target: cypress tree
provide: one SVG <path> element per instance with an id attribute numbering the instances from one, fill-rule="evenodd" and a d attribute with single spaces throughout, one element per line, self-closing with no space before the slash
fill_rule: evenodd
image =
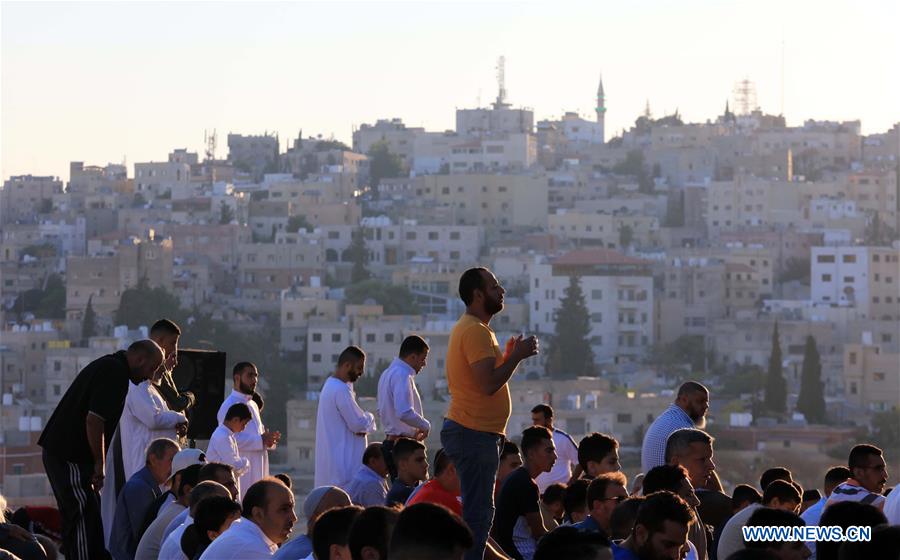
<path id="1" fill-rule="evenodd" d="M 367 280 L 372 276 L 367 267 L 368 261 L 368 250 L 366 244 L 364 230 L 360 226 L 352 235 L 352 240 L 350 245 L 347 250 L 348 256 L 353 263 L 353 267 L 351 271 L 351 283 L 355 284 Z"/>
<path id="2" fill-rule="evenodd" d="M 92 306 L 92 295 L 90 295 L 83 317 L 82 324 L 82 339 L 84 344 L 86 345 L 90 337 L 95 336 L 96 334 L 96 314 Z"/>
<path id="3" fill-rule="evenodd" d="M 594 358 L 590 342 L 590 317 L 580 285 L 580 277 L 571 276 L 569 285 L 566 289 L 557 314 L 556 331 L 551 343 L 547 361 L 547 371 L 551 377 L 562 379 L 572 379 L 580 375 L 589 375 L 593 374 Z"/>
<path id="4" fill-rule="evenodd" d="M 779 337 L 778 325 L 776 321 L 774 328 L 772 338 L 772 349 L 769 361 L 765 390 L 765 408 L 769 411 L 774 413 L 783 414 L 786 412 L 787 388 L 782 368 L 782 354 Z"/>
<path id="5" fill-rule="evenodd" d="M 821 362 L 815 339 L 811 335 L 806 338 L 802 368 L 801 384 L 797 407 L 797 411 L 803 413 L 809 423 L 823 423 L 826 418 L 826 413 L 821 375 Z"/>

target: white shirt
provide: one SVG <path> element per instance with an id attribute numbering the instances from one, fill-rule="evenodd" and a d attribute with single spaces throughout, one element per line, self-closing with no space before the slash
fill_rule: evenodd
<path id="1" fill-rule="evenodd" d="M 578 464 L 578 452 L 577 445 L 568 434 L 558 429 L 554 429 L 552 435 L 558 457 L 552 468 L 549 472 L 541 473 L 535 480 L 541 494 L 552 484 L 557 483 L 568 484 L 571 477 L 573 467 Z"/>
<path id="2" fill-rule="evenodd" d="M 141 538 L 135 556 L 135 560 L 156 560 L 160 554 L 162 543 L 163 533 L 168 524 L 183 511 L 187 508 L 176 501 L 165 503 L 158 513 L 156 518 L 147 529 Z"/>
<path id="3" fill-rule="evenodd" d="M 217 414 L 217 419 L 220 425 L 224 423 L 225 415 L 232 405 L 240 403 L 246 404 L 250 408 L 251 419 L 243 431 L 233 435 L 238 445 L 240 456 L 249 459 L 250 469 L 239 477 L 240 495 L 242 500 L 248 488 L 256 482 L 269 475 L 269 469 L 268 452 L 264 445 L 261 437 L 265 430 L 257 404 L 252 400 L 252 396 L 233 390 L 231 394 L 224 400 Z"/>
<path id="4" fill-rule="evenodd" d="M 181 546 L 181 539 L 187 527 L 193 524 L 193 520 L 189 513 L 185 521 L 172 531 L 169 535 L 165 537 L 159 553 L 158 560 L 189 560 L 183 552 Z"/>
<path id="5" fill-rule="evenodd" d="M 210 439 L 206 454 L 207 462 L 220 462 L 233 466 L 236 478 L 241 476 L 250 470 L 250 463 L 249 459 L 240 455 L 239 451 L 239 447 L 234 434 L 227 426 L 220 424 L 213 433 Z M 241 489 L 240 480 L 238 480 L 238 488 Z"/>
<path id="6" fill-rule="evenodd" d="M 316 432 L 315 473 L 315 487 L 333 485 L 346 490 L 362 460 L 362 456 L 367 445 L 367 434 L 375 431 L 375 422 L 374 415 L 361 409 L 356 400 L 352 385 L 330 376 L 326 381 L 320 395 L 318 404 Z"/>
<path id="7" fill-rule="evenodd" d="M 124 471 L 124 481 L 128 481 L 132 475 L 146 465 L 146 449 L 152 441 L 159 438 L 176 439 L 175 425 L 188 421 L 184 414 L 170 410 L 164 400 L 151 381 L 145 380 L 139 384 L 129 383 L 127 395 L 117 429 L 121 441 L 122 457 L 121 465 Z M 113 477 L 116 463 L 114 448 L 111 444 L 107 451 L 106 465 L 108 479 L 101 491 L 101 514 L 106 542 L 108 546 L 114 517 L 117 499 Z"/>
<path id="8" fill-rule="evenodd" d="M 378 383 L 377 399 L 378 405 L 378 413 L 386 435 L 399 435 L 414 437 L 417 430 L 430 431 L 430 423 L 423 415 L 423 409 L 420 397 L 414 379 L 416 372 L 411 366 L 401 359 L 395 358 L 388 368 L 382 374 Z"/>
<path id="9" fill-rule="evenodd" d="M 828 499 L 827 497 L 822 497 L 818 502 L 804 511 L 801 515 L 801 517 L 807 526 L 816 526 L 818 525 Z M 806 544 L 811 552 L 810 560 L 815 560 L 816 556 L 816 541 L 807 541 Z"/>
<path id="10" fill-rule="evenodd" d="M 241 518 L 233 522 L 229 528 L 211 543 L 201 556 L 201 560 L 253 560 L 271 558 L 278 548 L 276 544 L 267 537 L 255 523 L 245 518 Z"/>
<path id="11" fill-rule="evenodd" d="M 900 487 L 895 487 L 893 491 L 889 494 L 885 500 L 883 508 L 883 512 L 887 519 L 889 525 L 900 525 Z"/>

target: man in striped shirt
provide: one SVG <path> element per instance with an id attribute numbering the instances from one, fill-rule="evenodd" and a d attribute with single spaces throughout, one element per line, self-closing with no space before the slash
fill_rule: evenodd
<path id="1" fill-rule="evenodd" d="M 882 450 L 877 447 L 867 444 L 861 444 L 853 447 L 849 455 L 848 466 L 852 474 L 851 478 L 836 487 L 832 492 L 826 504 L 826 508 L 833 504 L 844 501 L 854 501 L 872 505 L 880 509 L 884 508 L 885 498 L 882 494 L 888 478 L 888 473 Z"/>
<path id="2" fill-rule="evenodd" d="M 705 428 L 706 420 L 705 416 L 709 408 L 709 390 L 701 384 L 693 381 L 687 381 L 679 387 L 675 402 L 649 426 L 645 434 L 641 454 L 642 472 L 646 473 L 654 467 L 666 464 L 665 457 L 666 444 L 670 435 L 677 430 L 685 428 Z"/>

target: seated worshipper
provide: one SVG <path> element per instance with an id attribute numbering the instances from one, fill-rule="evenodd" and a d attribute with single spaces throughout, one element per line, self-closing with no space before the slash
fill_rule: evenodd
<path id="1" fill-rule="evenodd" d="M 645 497 L 638 511 L 636 520 L 630 536 L 620 543 L 612 545 L 614 560 L 640 560 L 681 559 L 688 543 L 688 528 L 694 521 L 694 511 L 679 497 L 669 491 L 660 491 Z"/>
<path id="2" fill-rule="evenodd" d="M 801 499 L 801 495 L 793 485 L 783 480 L 775 480 L 767 487 L 762 499 L 762 503 L 755 503 L 748 506 L 731 517 L 722 530 L 718 543 L 718 558 L 726 558 L 736 551 L 745 548 L 743 536 L 742 527 L 746 526 L 752 514 L 757 510 L 764 507 L 783 510 L 793 513 L 798 512 Z"/>
<path id="3" fill-rule="evenodd" d="M 213 481 L 218 483 L 226 488 L 233 499 L 237 501 L 239 497 L 236 478 L 231 466 L 223 463 L 211 462 L 202 466 L 199 475 L 198 482 Z M 178 514 L 166 528 L 163 533 L 163 544 L 174 530 L 185 522 L 191 513 L 188 509 Z"/>
<path id="4" fill-rule="evenodd" d="M 633 496 L 619 503 L 613 511 L 610 520 L 610 536 L 614 542 L 619 542 L 625 540 L 632 532 L 637 517 L 637 513 L 644 500 L 643 496 Z"/>
<path id="5" fill-rule="evenodd" d="M 842 483 L 851 478 L 852 474 L 848 468 L 843 466 L 836 466 L 828 469 L 825 474 L 823 488 L 825 495 L 816 503 L 809 507 L 806 511 L 802 512 L 801 516 L 807 526 L 814 526 L 818 525 L 826 503 L 835 488 Z M 813 559 L 816 555 L 816 541 L 808 541 L 807 546 L 812 553 Z"/>
<path id="6" fill-rule="evenodd" d="M 565 513 L 564 524 L 574 524 L 585 520 L 588 515 L 587 496 L 590 480 L 584 479 L 578 479 L 569 484 L 563 497 Z"/>
<path id="7" fill-rule="evenodd" d="M 314 559 L 319 560 L 351 560 L 351 553 L 349 547 L 349 536 L 352 526 L 359 515 L 363 512 L 363 508 L 353 505 L 331 509 L 322 514 L 313 527 L 312 539 L 313 543 Z"/>
<path id="8" fill-rule="evenodd" d="M 514 442 L 505 439 L 501 450 L 500 459 L 495 486 L 495 497 L 496 497 L 504 480 L 510 474 L 517 469 L 522 466 L 522 461 L 519 448 Z"/>
<path id="9" fill-rule="evenodd" d="M 745 549 L 763 549 L 774 553 L 779 560 L 805 560 L 810 557 L 811 553 L 803 541 L 787 541 L 778 540 L 760 541 L 745 541 Z M 752 527 L 778 526 L 783 527 L 801 527 L 806 525 L 800 516 L 793 512 L 773 508 L 763 507 L 755 510 L 747 521 L 747 526 Z"/>
<path id="10" fill-rule="evenodd" d="M 681 498 L 692 508 L 696 509 L 699 504 L 699 500 L 690 482 L 686 471 L 683 467 L 676 465 L 663 465 L 651 469 L 645 476 L 643 484 L 643 491 L 646 497 L 656 492 L 663 491 L 671 492 Z M 697 560 L 697 549 L 689 539 L 686 560 Z"/>
<path id="11" fill-rule="evenodd" d="M 196 512 L 200 502 L 208 498 L 216 496 L 232 499 L 232 494 L 221 484 L 210 480 L 199 482 L 191 491 L 189 495 L 189 509 L 185 510 L 186 516 L 184 522 L 180 523 L 168 536 L 164 535 L 158 558 L 162 560 L 191 560 L 186 557 L 181 548 L 181 539 L 187 528 L 193 524 L 193 516 Z"/>
<path id="12" fill-rule="evenodd" d="M 747 484 L 740 484 L 734 487 L 732 498 L 732 514 L 735 514 L 752 504 L 760 503 L 762 499 L 761 493 L 755 488 Z"/>
<path id="13" fill-rule="evenodd" d="M 848 461 L 848 467 L 852 475 L 849 479 L 835 488 L 828 500 L 825 507 L 844 501 L 854 501 L 875 506 L 879 509 L 883 509 L 885 498 L 882 494 L 884 490 L 888 476 L 887 466 L 881 448 L 866 444 L 855 445 L 851 450 Z"/>
<path id="14" fill-rule="evenodd" d="M 242 517 L 211 543 L 201 556 L 201 560 L 240 560 L 250 558 L 258 559 L 271 558 L 281 544 L 287 540 L 297 519 L 294 510 L 294 495 L 281 481 L 271 477 L 267 477 L 251 485 L 245 494 L 242 506 Z"/>
<path id="15" fill-rule="evenodd" d="M 523 431 L 521 447 L 524 455 L 524 462 L 522 466 L 507 477 L 502 486 L 497 501 L 492 536 L 506 554 L 518 560 L 531 560 L 536 547 L 537 540 L 549 531 L 540 515 L 539 494 L 535 479 L 541 472 L 549 472 L 556 459 L 555 448 L 550 430 L 543 427 L 533 426 Z"/>
<path id="16" fill-rule="evenodd" d="M 393 459 L 396 466 L 398 475 L 387 494 L 385 504 L 389 506 L 398 505 L 404 505 L 412 492 L 419 484 L 427 479 L 428 462 L 426 455 L 426 449 L 423 443 L 409 438 L 400 438 L 395 441 L 393 452 Z"/>
<path id="17" fill-rule="evenodd" d="M 33 533 L 18 525 L 8 522 L 6 512 L 6 499 L 0 494 L 0 559 L 4 559 L 2 555 L 4 551 L 10 553 L 9 560 L 47 560 L 55 557 L 56 550 L 47 551 Z"/>
<path id="18" fill-rule="evenodd" d="M 875 506 L 854 501 L 842 501 L 831 505 L 827 505 L 818 525 L 830 527 L 836 526 L 845 530 L 850 526 L 870 528 L 885 524 L 887 520 L 881 511 Z M 837 560 L 843 542 L 823 540 L 818 542 L 816 548 L 816 560 Z"/>
<path id="19" fill-rule="evenodd" d="M 400 514 L 391 537 L 389 559 L 394 560 L 462 560 L 465 554 L 474 545 L 471 531 L 461 518 L 444 507 L 434 504 L 420 503 L 405 508 Z"/>
<path id="20" fill-rule="evenodd" d="M 760 491 L 764 492 L 768 485 L 777 480 L 783 480 L 789 483 L 793 483 L 794 481 L 791 471 L 785 467 L 780 466 L 766 469 L 760 477 Z"/>
<path id="21" fill-rule="evenodd" d="M 573 560 L 613 560 L 609 540 L 598 532 L 583 532 L 571 526 L 565 526 L 555 529 L 540 539 L 533 560 L 556 560 L 560 559 Z"/>
<path id="22" fill-rule="evenodd" d="M 602 474 L 621 471 L 621 466 L 619 462 L 618 450 L 619 444 L 613 437 L 602 433 L 595 432 L 581 439 L 578 446 L 578 458 L 579 464 L 584 473 L 584 478 L 592 479 Z"/>
<path id="23" fill-rule="evenodd" d="M 546 520 L 553 519 L 557 525 L 562 524 L 565 515 L 564 498 L 566 486 L 562 484 L 550 484 L 541 496 L 541 502 L 542 514 Z"/>
<path id="24" fill-rule="evenodd" d="M 434 477 L 424 484 L 420 488 L 407 502 L 407 506 L 413 505 L 417 503 L 434 503 L 444 506 L 457 515 L 462 516 L 462 507 L 460 495 L 460 485 L 455 466 L 447 454 L 440 448 L 434 456 Z"/>
<path id="25" fill-rule="evenodd" d="M 802 497 L 802 501 L 800 509 L 801 514 L 817 503 L 822 499 L 822 496 L 818 489 L 807 489 L 803 491 Z"/>
<path id="26" fill-rule="evenodd" d="M 355 518 L 349 532 L 348 545 L 352 560 L 387 560 L 390 543 L 390 538 L 399 517 L 399 510 L 382 506 L 372 506 L 367 508 Z"/>
<path id="27" fill-rule="evenodd" d="M 900 525 L 893 524 L 873 527 L 871 533 L 871 540 L 865 541 L 843 543 L 840 548 L 839 555 L 839 560 L 856 560 L 862 558 L 900 560 Z"/>
<path id="28" fill-rule="evenodd" d="M 383 443 L 375 442 L 368 446 L 362 456 L 362 463 L 348 486 L 347 491 L 353 503 L 365 507 L 377 505 L 384 505 L 388 491 L 387 477 L 388 469 L 383 452 Z"/>
<path id="29" fill-rule="evenodd" d="M 306 498 L 303 505 L 303 513 L 307 521 L 307 529 L 306 534 L 300 535 L 283 544 L 274 557 L 274 560 L 292 560 L 305 558 L 313 554 L 312 538 L 314 525 L 320 516 L 325 512 L 334 508 L 342 508 L 351 505 L 351 500 L 344 490 L 335 486 L 324 486 L 313 489 Z"/>
<path id="30" fill-rule="evenodd" d="M 610 532 L 610 520 L 612 512 L 619 503 L 628 498 L 625 475 L 620 472 L 605 473 L 595 478 L 590 483 L 587 494 L 588 516 L 582 521 L 573 525 L 579 531 L 598 533 L 608 539 Z"/>
<path id="31" fill-rule="evenodd" d="M 202 456 L 197 449 L 185 449 L 178 453 L 173 460 L 173 475 L 171 479 L 172 488 L 175 492 L 175 500 L 164 504 L 155 518 L 141 537 L 135 555 L 135 560 L 154 560 L 158 557 L 162 544 L 163 532 L 170 522 L 189 507 L 189 498 L 191 490 L 198 484 L 200 471 L 202 463 L 187 463 L 191 461 L 196 461 Z"/>
<path id="32" fill-rule="evenodd" d="M 667 465 L 681 465 L 687 470 L 689 479 L 694 489 L 710 487 L 711 481 L 715 476 L 715 465 L 713 461 L 713 446 L 714 438 L 700 429 L 686 428 L 674 431 L 666 443 L 665 457 Z M 690 526 L 690 539 L 696 548 L 699 560 L 707 560 L 708 532 L 707 526 L 694 508 L 695 523 Z"/>
<path id="33" fill-rule="evenodd" d="M 206 462 L 206 455 L 201 449 L 187 448 L 178 452 L 173 459 L 172 472 L 169 478 L 163 485 L 167 490 L 157 497 L 148 509 L 142 524 L 142 528 L 140 532 L 141 538 L 164 507 L 177 501 L 177 494 L 181 476 L 181 471 L 190 466 L 196 466 L 191 486 L 195 485 L 199 476 L 199 470 Z"/>
<path id="34" fill-rule="evenodd" d="M 146 465 L 130 478 L 123 488 L 117 501 L 110 539 L 110 553 L 114 560 L 134 560 L 140 536 L 139 532 L 148 509 L 155 499 L 161 494 L 160 485 L 170 478 L 174 455 L 180 450 L 179 445 L 173 440 L 162 438 L 152 441 L 146 451 Z"/>
<path id="35" fill-rule="evenodd" d="M 251 411 L 248 405 L 244 403 L 235 403 L 226 411 L 224 421 L 215 430 L 210 439 L 207 450 L 207 459 L 211 462 L 219 462 L 231 465 L 237 479 L 238 489 L 240 493 L 240 477 L 250 470 L 250 459 L 240 456 L 239 447 L 234 435 L 243 432 L 247 425 L 252 419 Z"/>
<path id="36" fill-rule="evenodd" d="M 181 539 L 181 549 L 185 557 L 193 560 L 200 557 L 205 550 L 216 538 L 227 530 L 233 523 L 241 517 L 241 505 L 236 502 L 229 497 L 217 496 L 212 496 L 201 501 L 198 505 L 193 524 L 187 527 Z"/>

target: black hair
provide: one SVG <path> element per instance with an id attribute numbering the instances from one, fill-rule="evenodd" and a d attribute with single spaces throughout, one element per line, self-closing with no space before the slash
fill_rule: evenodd
<path id="1" fill-rule="evenodd" d="M 806 525 L 801 517 L 795 513 L 779 509 L 768 507 L 762 507 L 753 511 L 746 524 L 747 527 L 766 526 L 801 527 Z M 784 542 L 774 540 L 766 541 L 762 540 L 750 541 L 744 540 L 745 548 L 769 548 L 773 546 L 779 546 Z"/>
<path id="2" fill-rule="evenodd" d="M 841 545 L 839 553 L 839 560 L 875 559 L 896 560 L 900 559 L 900 525 L 881 525 L 872 528 L 870 541 L 846 542 Z"/>
<path id="3" fill-rule="evenodd" d="M 540 445 L 543 440 L 550 440 L 552 443 L 552 434 L 548 429 L 542 426 L 532 426 L 525 429 L 522 433 L 521 449 L 524 456 L 527 457 L 528 451 Z"/>
<path id="4" fill-rule="evenodd" d="M 573 512 L 580 512 L 587 509 L 587 490 L 591 481 L 584 479 L 577 479 L 568 485 L 565 492 L 563 501 L 566 514 L 570 520 Z"/>
<path id="5" fill-rule="evenodd" d="M 371 461 L 379 457 L 384 458 L 383 448 L 383 444 L 380 442 L 375 442 L 368 445 L 365 449 L 362 458 L 362 463 L 368 466 Z"/>
<path id="6" fill-rule="evenodd" d="M 678 494 L 683 480 L 688 479 L 688 474 L 685 468 L 680 465 L 662 465 L 653 468 L 648 471 L 645 476 L 642 483 L 642 494 L 648 495 L 661 490 L 665 490 Z"/>
<path id="7" fill-rule="evenodd" d="M 545 419 L 552 419 L 554 415 L 553 409 L 550 405 L 544 404 L 538 404 L 530 410 L 532 414 L 540 413 L 544 415 Z"/>
<path id="8" fill-rule="evenodd" d="M 857 467 L 866 466 L 864 463 L 866 458 L 870 456 L 876 456 L 880 457 L 883 453 L 881 449 L 875 446 L 868 444 L 860 444 L 852 447 L 848 460 L 848 466 L 851 470 Z"/>
<path id="9" fill-rule="evenodd" d="M 244 403 L 237 403 L 230 406 L 226 412 L 225 416 L 225 420 L 231 420 L 237 418 L 241 420 L 248 420 L 252 418 L 250 408 Z"/>
<path id="10" fill-rule="evenodd" d="M 427 450 L 424 444 L 411 438 L 401 437 L 396 440 L 393 447 L 392 454 L 394 462 L 397 463 L 408 458 L 417 450 Z"/>
<path id="11" fill-rule="evenodd" d="M 417 560 L 423 558 L 434 560 L 443 560 L 457 557 L 456 552 L 460 549 L 469 550 L 474 544 L 472 532 L 461 518 L 443 506 L 429 503 L 417 503 L 406 508 L 401 512 L 392 534 L 388 557 L 392 560 Z"/>
<path id="12" fill-rule="evenodd" d="M 339 356 L 337 366 L 339 367 L 349 363 L 356 363 L 365 358 L 366 356 L 365 352 L 357 346 L 353 346 L 351 345 L 344 349 Z"/>
<path id="13" fill-rule="evenodd" d="M 827 487 L 831 486 L 832 488 L 844 482 L 853 476 L 850 469 L 845 466 L 835 466 L 830 468 L 829 468 L 824 477 L 824 485 Z"/>
<path id="14" fill-rule="evenodd" d="M 252 519 L 253 510 L 256 506 L 266 511 L 270 498 L 270 490 L 277 488 L 283 488 L 291 492 L 284 483 L 273 477 L 266 477 L 256 482 L 250 486 L 244 496 L 242 503 L 242 516 L 248 519 Z"/>
<path id="15" fill-rule="evenodd" d="M 600 462 L 607 456 L 614 451 L 618 449 L 619 445 L 617 441 L 613 436 L 597 432 L 595 432 L 582 438 L 578 445 L 578 461 L 583 470 L 587 472 L 587 465 L 588 461 Z"/>
<path id="16" fill-rule="evenodd" d="M 734 488 L 731 500 L 732 500 L 732 507 L 736 510 L 742 503 L 747 502 L 750 504 L 759 503 L 762 501 L 762 496 L 757 489 L 747 484 L 739 484 Z"/>
<path id="17" fill-rule="evenodd" d="M 434 463 L 433 472 L 433 476 L 440 476 L 453 464 L 452 460 L 443 448 L 439 448 L 435 454 L 433 459 Z"/>
<path id="18" fill-rule="evenodd" d="M 193 523 L 187 526 L 182 536 L 180 543 L 181 549 L 187 558 L 196 558 L 213 542 L 209 539 L 208 531 L 218 531 L 227 519 L 233 515 L 241 513 L 241 505 L 230 498 L 219 496 L 210 496 L 203 499 L 197 504 L 193 518 Z"/>
<path id="19" fill-rule="evenodd" d="M 652 534 L 664 531 L 664 521 L 670 521 L 689 526 L 695 519 L 694 513 L 685 501 L 673 493 L 666 491 L 662 491 L 646 496 L 638 510 L 634 526 L 643 525 Z"/>
<path id="20" fill-rule="evenodd" d="M 175 474 L 180 474 L 179 485 L 176 490 L 178 498 L 182 496 L 187 492 L 186 487 L 189 486 L 193 487 L 197 485 L 199 481 L 200 471 L 203 465 L 204 464 L 195 464 L 187 467 Z"/>
<path id="21" fill-rule="evenodd" d="M 143 355 L 144 357 L 149 358 L 160 353 L 164 354 L 164 352 L 156 342 L 148 339 L 144 339 L 132 343 L 127 350 L 128 353 L 138 353 Z"/>
<path id="22" fill-rule="evenodd" d="M 460 277 L 458 289 L 459 295 L 464 304 L 468 306 L 474 301 L 474 294 L 475 290 L 484 290 L 484 286 L 482 272 L 489 272 L 487 268 L 481 267 L 467 269 Z"/>
<path id="23" fill-rule="evenodd" d="M 887 519 L 881 510 L 872 505 L 854 501 L 840 501 L 825 508 L 818 524 L 820 526 L 838 526 L 844 529 L 853 526 L 873 527 L 887 523 Z M 833 542 L 825 540 L 817 542 L 816 549 L 816 560 L 837 560 L 841 542 Z"/>
<path id="24" fill-rule="evenodd" d="M 331 545 L 346 546 L 352 526 L 356 518 L 363 512 L 363 507 L 351 505 L 347 506 L 329 509 L 317 519 L 312 529 L 313 551 L 316 559 L 330 559 L 330 549 Z"/>
<path id="25" fill-rule="evenodd" d="M 256 365 L 251 362 L 246 361 L 242 361 L 235 364 L 233 368 L 232 373 L 233 377 L 236 376 L 241 375 L 245 369 L 252 367 L 257 370 Z"/>
<path id="26" fill-rule="evenodd" d="M 151 337 L 157 334 L 181 335 L 182 334 L 181 330 L 176 323 L 168 319 L 160 319 L 151 326 L 149 333 Z"/>
<path id="27" fill-rule="evenodd" d="M 591 481 L 588 487 L 586 497 L 586 501 L 588 509 L 593 509 L 593 503 L 596 501 L 602 501 L 606 496 L 606 491 L 608 487 L 614 484 L 619 484 L 626 487 L 627 480 L 624 474 L 620 472 L 612 472 L 600 475 Z"/>
<path id="28" fill-rule="evenodd" d="M 278 473 L 272 476 L 279 480 L 283 483 L 291 490 L 293 484 L 292 479 L 287 473 Z"/>
<path id="29" fill-rule="evenodd" d="M 501 461 L 506 457 L 510 455 L 520 455 L 520 449 L 516 443 L 505 439 L 500 454 L 500 459 Z"/>
<path id="30" fill-rule="evenodd" d="M 617 541 L 628 538 L 633 530 L 637 516 L 638 510 L 644 501 L 644 497 L 637 496 L 633 496 L 619 503 L 614 509 L 610 517 L 610 537 Z"/>
<path id="31" fill-rule="evenodd" d="M 532 560 L 556 560 L 560 559 L 573 560 L 595 560 L 599 552 L 610 547 L 610 542 L 605 536 L 598 532 L 580 531 L 572 526 L 561 526 L 544 535 L 539 541 Z"/>
<path id="32" fill-rule="evenodd" d="M 802 502 L 813 501 L 817 501 L 821 499 L 822 495 L 818 489 L 809 489 L 803 491 L 802 498 Z"/>
<path id="33" fill-rule="evenodd" d="M 708 389 L 700 383 L 695 381 L 687 381 L 682 383 L 677 392 L 677 398 L 682 396 L 699 392 L 708 393 Z"/>
<path id="34" fill-rule="evenodd" d="M 399 510 L 382 506 L 370 506 L 357 515 L 350 528 L 348 539 L 348 544 L 353 560 L 362 560 L 362 549 L 368 546 L 377 550 L 380 558 L 387 559 L 390 542 L 390 537 L 399 516 Z"/>
<path id="35" fill-rule="evenodd" d="M 776 480 L 770 483 L 763 494 L 762 503 L 766 505 L 770 504 L 773 499 L 777 498 L 782 502 L 792 502 L 801 503 L 801 494 L 793 484 L 783 480 Z"/>
<path id="36" fill-rule="evenodd" d="M 216 477 L 219 472 L 227 471 L 233 474 L 234 468 L 230 465 L 219 462 L 208 462 L 202 466 L 199 472 L 199 481 L 215 481 Z"/>
<path id="37" fill-rule="evenodd" d="M 776 467 L 770 468 L 763 472 L 760 478 L 760 490 L 764 493 L 769 484 L 776 480 L 781 480 L 789 482 L 793 482 L 793 477 L 791 471 L 784 467 Z"/>
<path id="38" fill-rule="evenodd" d="M 428 351 L 429 347 L 425 340 L 421 337 L 417 335 L 410 335 L 403 340 L 400 347 L 399 356 L 401 359 L 413 354 L 421 354 Z"/>
<path id="39" fill-rule="evenodd" d="M 541 496 L 541 501 L 546 504 L 551 504 L 559 502 L 564 502 L 564 499 L 566 491 L 566 485 L 559 483 L 555 483 L 550 485 L 546 488 Z"/>

